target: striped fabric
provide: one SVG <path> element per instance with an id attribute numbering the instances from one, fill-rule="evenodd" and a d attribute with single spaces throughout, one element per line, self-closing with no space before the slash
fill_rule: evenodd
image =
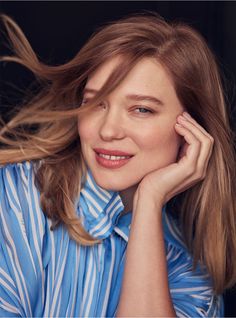
<path id="1" fill-rule="evenodd" d="M 80 246 L 68 236 L 66 229 L 62 226 L 53 231 L 50 230 L 51 222 L 42 212 L 39 201 L 39 193 L 34 184 L 34 173 L 33 164 L 29 162 L 14 164 L 8 164 L 0 169 L 0 312 L 0 316 L 61 317 L 115 317 L 118 304 L 124 268 L 125 254 L 128 241 L 132 214 L 128 213 L 121 215 L 123 204 L 118 192 L 106 191 L 98 186 L 89 172 L 79 200 L 75 204 L 76 209 L 86 230 L 95 237 L 102 239 L 102 243 L 90 247 Z M 222 297 L 213 296 L 210 280 L 205 270 L 199 267 L 193 272 L 192 267 L 192 259 L 185 247 L 176 223 L 167 212 L 163 209 L 163 222 L 170 289 L 176 312 L 179 317 L 210 317 L 223 316 L 223 306 Z"/>

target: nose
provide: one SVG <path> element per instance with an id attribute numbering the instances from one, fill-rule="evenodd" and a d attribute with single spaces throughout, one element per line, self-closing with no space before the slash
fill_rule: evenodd
<path id="1" fill-rule="evenodd" d="M 125 131 L 123 123 L 122 116 L 120 113 L 119 109 L 111 109 L 107 110 L 106 110 L 102 120 L 99 133 L 101 138 L 105 141 L 110 141 L 114 139 L 121 139 L 125 137 Z"/>

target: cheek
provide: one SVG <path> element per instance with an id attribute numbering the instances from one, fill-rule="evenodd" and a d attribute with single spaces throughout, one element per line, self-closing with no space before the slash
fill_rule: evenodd
<path id="1" fill-rule="evenodd" d="M 88 141 L 91 136 L 93 132 L 92 128 L 91 121 L 88 120 L 84 118 L 85 119 L 79 119 L 78 122 L 78 132 L 81 142 Z"/>
<path id="2" fill-rule="evenodd" d="M 177 157 L 180 145 L 181 145 L 181 138 L 176 132 L 172 125 L 169 129 L 163 128 L 156 129 L 146 134 L 142 134 L 142 138 L 140 138 L 140 146 L 143 150 L 143 154 L 145 154 L 145 156 L 149 156 L 150 160 L 154 163 L 160 164 L 160 166 L 164 166 L 171 163 L 176 162 Z"/>

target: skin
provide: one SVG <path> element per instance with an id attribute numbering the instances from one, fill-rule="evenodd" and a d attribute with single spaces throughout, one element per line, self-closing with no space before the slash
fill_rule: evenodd
<path id="1" fill-rule="evenodd" d="M 122 317 L 176 317 L 168 285 L 168 276 L 162 225 L 162 208 L 165 203 L 174 196 L 190 187 L 204 178 L 213 147 L 213 138 L 192 118 L 185 112 L 176 95 L 172 81 L 165 69 L 154 58 L 144 58 L 130 72 L 121 84 L 94 110 L 79 117 L 78 128 L 84 157 L 87 164 L 91 170 L 96 181 L 102 188 L 119 191 L 125 206 L 126 210 L 132 208 L 132 222 L 126 254 L 126 260 L 121 293 L 116 315 Z M 99 166 L 96 162 L 93 151 L 93 147 L 126 151 L 134 155 L 127 165 L 115 170 L 106 169 Z M 120 61 L 115 58 L 101 66 L 87 82 L 86 87 L 99 90 L 114 67 Z M 136 102 L 124 98 L 128 94 L 142 94 L 154 96 L 162 102 L 159 106 L 146 101 Z M 154 113 L 140 114 L 140 105 L 145 108 L 152 109 Z M 93 95 L 85 95 L 85 101 Z"/>

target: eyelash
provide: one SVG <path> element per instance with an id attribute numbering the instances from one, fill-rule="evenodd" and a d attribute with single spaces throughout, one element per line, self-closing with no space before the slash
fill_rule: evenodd
<path id="1" fill-rule="evenodd" d="M 137 112 L 140 114 L 146 114 L 148 113 L 153 114 L 154 112 L 154 111 L 148 108 L 144 107 L 137 107 L 133 110 L 138 110 L 136 109 L 140 110 L 141 109 L 146 111 L 144 112 Z M 90 99 L 83 99 L 81 103 L 81 105 L 85 105 L 89 100 Z M 101 104 L 98 106 L 102 106 L 102 102 Z"/>

